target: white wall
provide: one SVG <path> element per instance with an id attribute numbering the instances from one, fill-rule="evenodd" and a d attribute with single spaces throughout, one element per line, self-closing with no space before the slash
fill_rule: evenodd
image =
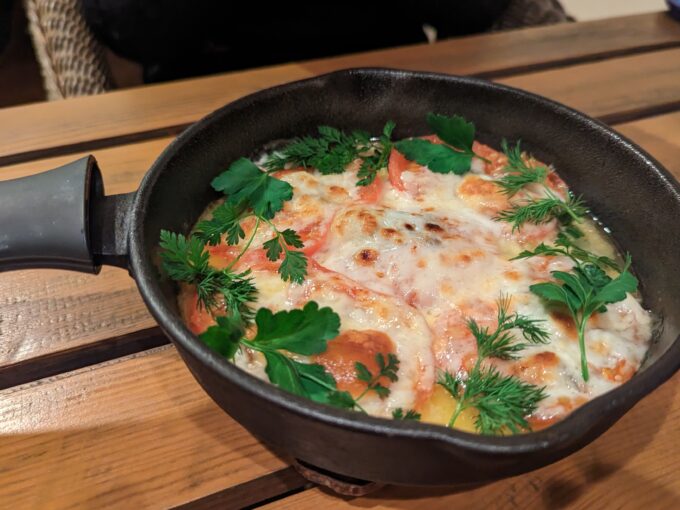
<path id="1" fill-rule="evenodd" d="M 579 20 L 587 20 L 628 15 L 663 10 L 667 9 L 665 0 L 560 0 L 562 4 L 569 13 Z"/>

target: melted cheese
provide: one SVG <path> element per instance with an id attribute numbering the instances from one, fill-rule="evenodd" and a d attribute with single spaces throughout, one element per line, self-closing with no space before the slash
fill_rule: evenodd
<path id="1" fill-rule="evenodd" d="M 586 342 L 591 378 L 587 384 L 582 380 L 577 335 L 571 319 L 549 311 L 529 289 L 530 284 L 551 280 L 551 270 L 571 270 L 572 262 L 564 257 L 539 257 L 522 260 L 509 260 L 523 249 L 555 240 L 558 224 L 526 225 L 518 232 L 492 218 L 509 204 L 493 181 L 504 164 L 504 155 L 478 143 L 475 149 L 491 162 L 474 159 L 471 172 L 462 176 L 434 173 L 414 163 L 406 163 L 402 172 L 379 177 L 368 188 L 355 187 L 357 164 L 351 165 L 345 173 L 324 176 L 315 171 L 297 169 L 279 172 L 276 176 L 294 186 L 294 197 L 273 220 L 278 229 L 293 228 L 301 235 L 311 264 L 307 278 L 301 286 L 282 282 L 274 264 L 266 262 L 260 245 L 272 235 L 265 229 L 258 233 L 249 252 L 237 265 L 241 270 L 251 266 L 259 293 L 258 304 L 277 310 L 298 307 L 311 300 L 332 308 L 341 316 L 341 333 L 326 353 L 310 361 L 321 363 L 334 375 L 340 387 L 358 395 L 362 389 L 353 372 L 353 360 L 370 364 L 376 352 L 394 352 L 400 360 L 399 379 L 390 384 L 390 396 L 383 400 L 370 393 L 361 402 L 370 414 L 388 416 L 398 407 L 421 410 L 424 420 L 446 424 L 454 402 L 436 388 L 435 373 L 439 369 L 455 373 L 468 371 L 476 359 L 476 343 L 466 324 L 471 317 L 482 326 L 495 327 L 499 295 L 511 296 L 511 310 L 544 321 L 551 342 L 527 347 L 518 361 L 492 361 L 500 370 L 546 388 L 548 394 L 530 420 L 535 427 L 546 426 L 578 406 L 628 380 L 640 366 L 651 337 L 651 318 L 634 295 L 608 307 L 607 313 L 597 314 L 587 323 Z M 187 285 L 180 294 L 180 305 L 188 325 L 198 334 L 212 323 L 212 316 L 195 308 L 195 295 Z M 614 258 L 614 247 L 591 221 L 584 222 L 585 247 Z M 266 380 L 262 356 L 243 349 L 236 358 L 237 365 Z M 242 248 L 223 245 L 211 250 L 213 265 L 225 266 Z M 555 193 L 565 196 L 566 186 L 552 170 L 547 180 Z M 456 425 L 471 430 L 475 411 L 469 411 Z M 528 197 L 538 192 L 530 188 L 522 192 Z M 248 235 L 255 223 L 243 225 Z"/>

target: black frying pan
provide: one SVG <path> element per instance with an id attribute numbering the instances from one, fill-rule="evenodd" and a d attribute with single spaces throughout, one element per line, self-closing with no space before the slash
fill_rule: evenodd
<path id="1" fill-rule="evenodd" d="M 669 378 L 680 366 L 680 278 L 672 276 L 680 253 L 680 187 L 658 163 L 633 144 L 599 122 L 544 98 L 481 80 L 425 73 L 365 69 L 339 72 L 262 91 L 232 103 L 194 124 L 166 149 L 150 169 L 136 193 L 104 197 L 100 173 L 91 157 L 43 174 L 0 183 L 0 269 L 51 267 L 97 272 L 102 263 L 128 268 L 153 316 L 173 342 L 203 389 L 228 413 L 264 441 L 314 466 L 347 476 L 387 483 L 427 485 L 481 482 L 517 474 L 551 463 L 586 445 L 606 430 L 639 400 Z M 176 306 L 174 285 L 160 276 L 155 256 L 161 228 L 187 233 L 207 204 L 217 197 L 209 181 L 238 157 L 252 155 L 270 141 L 314 132 L 319 124 L 378 132 L 388 118 L 397 122 L 396 139 L 428 132 L 424 117 L 431 111 L 446 114 L 458 113 L 475 122 L 481 141 L 498 146 L 501 138 L 522 139 L 525 147 L 542 160 L 553 163 L 571 187 L 583 195 L 598 217 L 612 229 L 616 241 L 633 256 L 646 305 L 665 320 L 639 373 L 621 387 L 584 405 L 559 423 L 539 432 L 509 437 L 480 436 L 421 423 L 385 420 L 323 406 L 284 392 L 240 370 L 204 346 L 182 323 Z"/>

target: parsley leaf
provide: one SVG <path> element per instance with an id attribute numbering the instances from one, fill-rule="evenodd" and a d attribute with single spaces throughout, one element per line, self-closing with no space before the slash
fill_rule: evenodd
<path id="1" fill-rule="evenodd" d="M 551 272 L 555 279 L 561 283 L 548 282 L 531 285 L 530 290 L 550 304 L 564 306 L 569 312 L 577 328 L 581 360 L 582 376 L 585 382 L 589 380 L 589 371 L 586 357 L 585 338 L 585 328 L 588 320 L 593 313 L 597 312 L 601 313 L 606 311 L 606 305 L 624 300 L 629 292 L 637 291 L 638 280 L 628 271 L 631 262 L 629 257 L 618 277 L 613 279 L 606 275 L 598 266 L 589 263 L 577 266 L 569 273 L 558 271 Z"/>
<path id="2" fill-rule="evenodd" d="M 399 141 L 394 144 L 395 148 L 408 159 L 428 167 L 432 171 L 438 173 L 453 173 L 459 175 L 463 174 L 470 170 L 472 158 L 476 156 L 482 158 L 474 153 L 473 148 L 475 133 L 475 125 L 456 115 L 450 117 L 429 113 L 427 117 L 428 124 L 434 132 L 445 144 L 438 144 L 422 139 L 412 139 Z"/>
<path id="3" fill-rule="evenodd" d="M 334 338 L 338 335 L 340 324 L 339 316 L 328 307 L 319 309 L 317 302 L 310 301 L 301 309 L 274 313 L 266 308 L 260 308 L 255 318 L 257 333 L 251 342 L 261 348 L 274 349 L 283 349 L 297 354 L 308 355 L 318 354 L 326 350 L 328 340 Z"/>
<path id="4" fill-rule="evenodd" d="M 245 202 L 252 208 L 256 215 L 268 220 L 272 219 L 276 213 L 282 209 L 284 202 L 290 200 L 293 195 L 293 188 L 289 183 L 275 178 L 259 169 L 256 165 L 246 158 L 240 158 L 230 165 L 229 169 L 218 176 L 211 183 L 214 189 L 225 193 L 229 203 L 236 206 Z"/>
<path id="5" fill-rule="evenodd" d="M 412 409 L 405 411 L 401 408 L 396 408 L 392 413 L 392 418 L 396 420 L 416 420 L 416 421 L 421 419 L 421 414 Z"/>
<path id="6" fill-rule="evenodd" d="M 271 261 L 277 261 L 283 252 L 284 258 L 279 267 L 278 271 L 284 281 L 290 281 L 296 283 L 302 283 L 307 273 L 307 256 L 302 252 L 289 249 L 288 245 L 298 248 L 304 247 L 302 240 L 294 230 L 290 229 L 280 231 L 270 224 L 275 233 L 274 237 L 263 244 L 267 258 Z"/>
<path id="7" fill-rule="evenodd" d="M 423 166 L 427 166 L 429 170 L 438 173 L 453 173 L 459 175 L 466 173 L 470 168 L 472 160 L 472 156 L 468 154 L 457 151 L 443 144 L 436 144 L 427 140 L 415 138 L 414 139 L 402 140 L 394 144 L 395 148 L 409 160 L 414 161 Z"/>
<path id="8" fill-rule="evenodd" d="M 240 341 L 244 333 L 243 326 L 241 322 L 232 317 L 226 316 L 216 316 L 217 325 L 210 326 L 206 331 L 202 333 L 199 337 L 207 346 L 219 354 L 232 361 L 238 349 Z"/>
<path id="9" fill-rule="evenodd" d="M 621 268 L 617 262 L 605 256 L 599 256 L 577 246 L 569 236 L 563 232 L 560 231 L 553 246 L 541 243 L 532 250 L 525 250 L 510 260 L 524 259 L 539 256 L 564 256 L 568 257 L 578 266 L 587 263 L 600 267 L 602 269 L 609 268 L 621 272 Z"/>
<path id="10" fill-rule="evenodd" d="M 245 238 L 245 233 L 240 223 L 245 217 L 247 213 L 244 204 L 235 205 L 229 202 L 224 202 L 213 210 L 213 217 L 208 220 L 203 220 L 196 225 L 194 236 L 208 244 L 212 245 L 216 245 L 220 244 L 223 234 L 227 233 L 227 243 L 230 245 L 235 245 Z"/>
<path id="11" fill-rule="evenodd" d="M 216 317 L 217 324 L 208 328 L 199 338 L 210 348 L 229 359 L 233 359 L 238 349 L 242 346 L 261 352 L 266 360 L 265 371 L 271 383 L 287 391 L 314 401 L 348 409 L 362 409 L 348 392 L 338 390 L 335 379 L 322 365 L 311 363 L 303 363 L 291 358 L 285 353 L 290 352 L 303 355 L 317 354 L 326 350 L 328 342 L 337 336 L 340 325 L 339 316 L 328 307 L 319 308 L 317 303 L 310 301 L 303 308 L 275 313 L 265 308 L 260 308 L 256 316 L 257 334 L 250 340 L 245 338 L 242 323 L 230 317 Z"/>
<path id="12" fill-rule="evenodd" d="M 474 319 L 468 319 L 468 327 L 476 339 L 478 351 L 478 356 L 474 366 L 465 379 L 460 375 L 455 376 L 447 372 L 440 372 L 437 382 L 449 392 L 457 401 L 456 407 L 448 425 L 453 427 L 460 413 L 467 408 L 477 408 L 478 414 L 474 425 L 481 434 L 499 434 L 506 428 L 513 433 L 531 429 L 525 417 L 535 411 L 539 402 L 547 396 L 544 389 L 525 382 L 514 376 L 504 376 L 494 367 L 484 367 L 481 362 L 490 357 L 502 359 L 516 359 L 518 352 L 527 347 L 528 343 L 519 343 L 509 330 L 519 329 L 525 339 L 531 344 L 548 342 L 548 333 L 541 328 L 538 321 L 516 313 L 509 314 L 509 299 L 501 296 L 498 305 L 498 326 L 492 333 L 488 327 L 481 328 Z"/>
<path id="13" fill-rule="evenodd" d="M 377 353 L 375 357 L 379 370 L 377 374 L 372 374 L 368 368 L 361 362 L 355 362 L 355 367 L 357 379 L 366 383 L 368 387 L 355 399 L 358 401 L 370 391 L 374 392 L 382 399 L 386 398 L 390 394 L 390 390 L 379 382 L 381 378 L 385 377 L 393 382 L 398 380 L 398 371 L 400 362 L 396 355 L 389 353 L 386 360 L 382 353 Z"/>
<path id="14" fill-rule="evenodd" d="M 472 149 L 475 135 L 475 127 L 473 123 L 466 121 L 463 117 L 456 115 L 449 117 L 432 113 L 428 113 L 427 120 L 429 126 L 440 139 L 455 149 L 471 156 L 475 155 Z"/>

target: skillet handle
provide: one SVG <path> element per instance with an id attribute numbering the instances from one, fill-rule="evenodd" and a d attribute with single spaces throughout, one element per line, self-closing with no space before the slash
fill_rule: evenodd
<path id="1" fill-rule="evenodd" d="M 66 269 L 97 274 L 103 263 L 127 268 L 127 252 L 128 212 L 134 193 L 120 195 L 104 196 L 103 180 L 95 158 L 89 156 L 49 171 L 22 178 L 0 182 L 0 271 L 33 268 L 51 268 Z"/>

